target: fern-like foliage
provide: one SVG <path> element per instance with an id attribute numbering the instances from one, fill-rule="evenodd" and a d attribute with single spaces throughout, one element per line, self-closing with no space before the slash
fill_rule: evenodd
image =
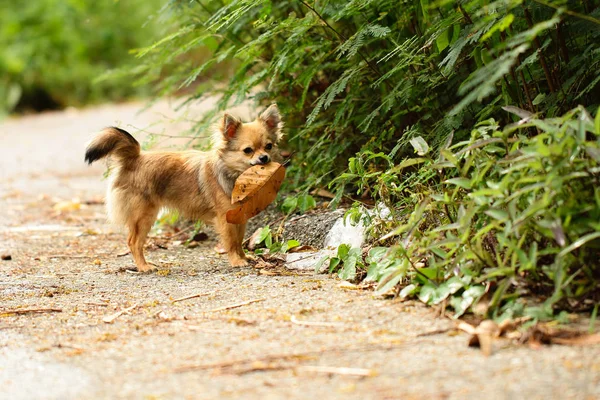
<path id="1" fill-rule="evenodd" d="M 516 106 L 537 115 L 553 117 L 581 103 L 593 111 L 600 101 L 600 9 L 595 2 L 568 0 L 557 3 L 534 0 L 500 0 L 489 3 L 481 0 L 437 1 L 358 0 L 318 2 L 311 0 L 198 0 L 192 1 L 172 0 L 161 12 L 161 17 L 176 21 L 180 28 L 149 47 L 136 51 L 142 65 L 134 71 L 139 83 L 155 82 L 158 95 L 172 94 L 184 89 L 190 103 L 217 94 L 219 100 L 210 118 L 217 112 L 250 98 L 263 105 L 276 100 L 286 116 L 288 145 L 297 151 L 292 174 L 293 184 L 303 187 L 327 184 L 345 168 L 346 160 L 361 151 L 392 152 L 397 159 L 413 152 L 412 146 L 403 137 L 407 131 L 421 136 L 433 146 L 439 146 L 453 133 L 455 140 L 468 137 L 471 127 L 478 122 L 492 117 L 501 122 L 509 122 L 510 116 L 500 109 L 506 105 Z M 209 122 L 199 121 L 198 132 Z"/>

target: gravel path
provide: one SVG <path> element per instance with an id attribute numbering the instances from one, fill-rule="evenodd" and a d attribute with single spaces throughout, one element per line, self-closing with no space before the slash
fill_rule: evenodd
<path id="1" fill-rule="evenodd" d="M 452 330 L 431 336 L 423 334 L 453 327 L 451 320 L 437 318 L 434 311 L 417 303 L 374 298 L 371 292 L 345 290 L 336 279 L 324 275 L 298 274 L 277 270 L 230 267 L 224 258 L 213 253 L 214 236 L 192 249 L 154 240 L 147 257 L 161 267 L 155 275 L 135 275 L 120 271 L 132 263 L 130 256 L 117 256 L 126 250 L 124 233 L 106 224 L 101 200 L 105 186 L 102 165 L 90 167 L 83 164 L 83 148 L 91 133 L 107 125 L 117 124 L 176 134 L 186 123 L 153 124 L 167 115 L 179 115 L 166 103 L 160 103 L 139 115 L 140 104 L 125 104 L 28 116 L 0 123 L 0 253 L 12 255 L 11 261 L 0 261 L 0 399 L 278 399 L 336 399 L 454 399 L 477 398 L 500 399 L 587 399 L 600 398 L 600 347 L 547 347 L 537 350 L 497 342 L 495 354 L 485 358 L 479 350 L 467 348 L 467 336 Z M 5 310 L 46 308 L 63 310 L 36 314 L 10 315 Z M 79 209 L 58 211 L 55 204 L 76 198 Z M 194 294 L 203 296 L 177 302 L 172 300 Z M 127 309 L 110 324 L 103 320 Z"/>

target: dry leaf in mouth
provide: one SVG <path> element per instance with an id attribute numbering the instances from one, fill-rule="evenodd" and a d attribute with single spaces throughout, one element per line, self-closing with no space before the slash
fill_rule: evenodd
<path id="1" fill-rule="evenodd" d="M 243 224 L 250 218 L 256 215 L 266 208 L 275 198 L 283 180 L 285 175 L 285 169 L 281 164 L 274 162 L 264 165 L 257 165 L 250 168 L 240 175 L 236 181 L 232 194 L 232 203 L 234 208 L 226 213 L 227 223 L 238 224 Z"/>

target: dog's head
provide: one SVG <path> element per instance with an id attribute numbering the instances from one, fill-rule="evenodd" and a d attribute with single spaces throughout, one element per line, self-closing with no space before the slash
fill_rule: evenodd
<path id="1" fill-rule="evenodd" d="M 229 114 L 225 114 L 219 126 L 219 133 L 221 137 L 220 157 L 227 167 L 240 173 L 255 165 L 267 164 L 273 159 L 277 160 L 279 156 L 277 145 L 282 136 L 283 124 L 279 110 L 276 104 L 272 104 L 252 122 L 244 123 Z"/>

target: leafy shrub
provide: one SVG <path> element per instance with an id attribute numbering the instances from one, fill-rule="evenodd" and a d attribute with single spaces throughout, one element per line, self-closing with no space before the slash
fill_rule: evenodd
<path id="1" fill-rule="evenodd" d="M 395 166 L 388 155 L 378 154 L 390 163 L 390 167 L 367 178 L 347 174 L 344 179 L 361 179 L 356 185 L 380 188 L 383 192 L 380 198 L 409 198 L 405 208 L 395 207 L 396 218 L 405 221 L 382 237 L 381 241 L 392 240 L 392 246 L 372 248 L 367 258 L 368 278 L 379 281 L 379 291 L 387 291 L 408 277 L 412 278 L 399 295 L 415 294 L 427 304 L 438 304 L 447 299 L 459 316 L 484 294 L 489 315 L 496 317 L 523 312 L 524 303 L 519 298 L 526 292 L 546 299 L 542 307 L 526 310 L 536 316 L 551 315 L 553 306 L 587 309 L 597 302 L 598 290 L 600 241 L 600 111 L 594 121 L 582 106 L 559 118 L 539 120 L 521 110 L 516 110 L 524 119 L 501 130 L 493 119 L 482 122 L 472 131 L 470 139 L 452 145 L 449 140 L 436 157 L 424 148 L 422 139 L 415 142 L 415 149 L 422 157 L 406 159 Z M 398 173 L 412 165 L 421 165 L 402 180 L 413 182 L 429 176 L 427 191 L 415 192 L 413 187 L 401 184 Z M 368 169 L 371 161 L 367 158 L 359 168 Z M 540 133 L 527 135 L 535 128 Z M 417 262 L 423 263 L 422 268 L 414 267 Z M 563 303 L 567 297 L 571 304 Z"/>
<path id="2" fill-rule="evenodd" d="M 133 57 L 129 56 L 129 49 L 150 43 L 162 33 L 161 25 L 148 17 L 159 9 L 163 0 L 93 1 L 67 0 L 39 0 L 25 2 L 3 1 L 0 16 L 0 100 L 0 113 L 9 111 L 16 107 L 20 109 L 40 109 L 82 104 L 106 99 L 117 100 L 140 91 L 119 81 L 105 81 L 94 86 L 93 81 L 109 69 L 130 64 Z"/>
<path id="3" fill-rule="evenodd" d="M 589 2 L 566 1 L 557 5 L 539 1 L 502 0 L 490 3 L 479 0 L 452 2 L 365 0 L 314 2 L 306 1 L 239 0 L 215 1 L 198 0 L 194 2 L 174 1 L 172 9 L 181 29 L 137 53 L 141 63 L 132 73 L 141 72 L 141 82 L 155 82 L 162 94 L 175 93 L 186 87 L 191 91 L 187 101 L 193 102 L 212 94 L 220 96 L 215 112 L 252 97 L 258 103 L 277 102 L 285 114 L 289 145 L 297 151 L 289 176 L 294 187 L 324 186 L 342 171 L 348 159 L 357 153 L 382 152 L 399 157 L 411 154 L 410 139 L 422 136 L 432 148 L 438 148 L 453 131 L 456 138 L 468 138 L 470 126 L 493 116 L 498 122 L 510 122 L 499 106 L 512 105 L 549 117 L 560 115 L 578 104 L 594 107 L 598 102 L 600 53 L 595 45 L 600 39 L 600 9 Z M 191 56 L 201 49 L 210 49 L 213 56 L 206 60 Z M 196 128 L 199 133 L 214 114 L 209 114 Z M 209 72 L 218 80 L 200 81 Z M 166 67 L 173 71 L 166 77 L 161 73 Z"/>

